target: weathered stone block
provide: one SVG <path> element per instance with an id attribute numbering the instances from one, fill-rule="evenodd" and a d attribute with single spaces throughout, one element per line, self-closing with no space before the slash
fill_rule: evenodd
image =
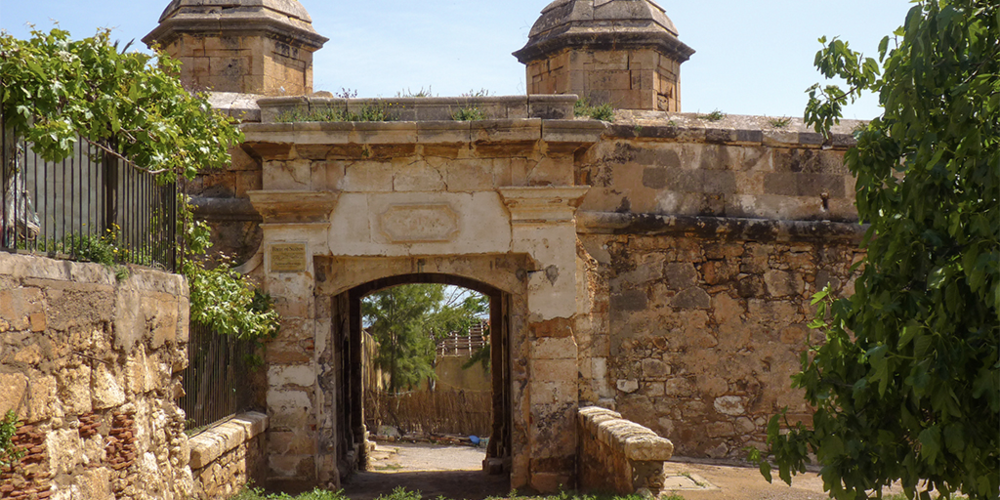
<path id="1" fill-rule="evenodd" d="M 24 375 L 20 373 L 0 373 L 0 414 L 5 414 L 10 410 L 18 411 L 21 406 L 25 402 L 28 385 L 28 378 Z"/>
<path id="2" fill-rule="evenodd" d="M 664 272 L 669 288 L 676 290 L 682 290 L 697 284 L 698 278 L 698 274 L 693 264 L 687 263 L 670 263 L 666 265 Z"/>
<path id="3" fill-rule="evenodd" d="M 125 393 L 122 383 L 114 369 L 108 367 L 102 363 L 99 363 L 92 372 L 91 394 L 92 398 L 92 407 L 95 409 L 104 409 L 122 405 L 125 401 Z"/>
<path id="4" fill-rule="evenodd" d="M 711 305 L 711 298 L 706 291 L 700 288 L 688 288 L 675 295 L 671 301 L 671 306 L 678 309 L 709 309 Z"/>
<path id="5" fill-rule="evenodd" d="M 715 399 L 713 404 L 715 409 L 720 413 L 731 416 L 743 415 L 746 411 L 744 407 L 742 398 L 737 396 L 724 396 Z"/>

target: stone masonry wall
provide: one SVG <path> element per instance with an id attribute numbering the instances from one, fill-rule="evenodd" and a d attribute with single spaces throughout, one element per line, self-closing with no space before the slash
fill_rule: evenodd
<path id="1" fill-rule="evenodd" d="M 267 416 L 256 411 L 237 415 L 230 419 L 203 431 L 190 439 L 191 460 L 190 464 L 194 480 L 194 498 L 206 500 L 228 498 L 239 492 L 247 484 L 262 486 L 266 484 L 267 474 L 266 445 L 264 432 L 268 424 Z"/>
<path id="2" fill-rule="evenodd" d="M 818 342 L 822 337 L 806 328 L 814 313 L 810 297 L 829 283 L 837 294 L 849 295 L 854 289 L 849 267 L 862 257 L 854 240 L 773 241 L 733 240 L 687 236 L 660 236 L 587 234 L 580 236 L 586 248 L 599 263 L 600 272 L 591 277 L 607 287 L 611 299 L 607 312 L 610 334 L 607 371 L 617 410 L 625 417 L 673 440 L 680 456 L 739 457 L 744 446 L 762 446 L 766 435 L 766 418 L 788 405 L 792 420 L 803 417 L 807 410 L 799 391 L 791 391 L 789 376 L 799 368 L 799 354 L 809 341 Z"/>
<path id="3" fill-rule="evenodd" d="M 790 120 L 783 127 L 775 127 L 768 117 L 727 116 L 715 121 L 701 115 L 630 112 L 619 112 L 619 117 L 600 141 L 577 159 L 577 184 L 593 186 L 581 206 L 582 211 L 790 220 L 857 221 L 854 205 L 854 180 L 843 162 L 844 152 L 853 139 L 848 133 L 856 123 L 845 121 L 833 130 L 834 134 L 829 142 L 802 125 L 800 119 Z"/>
<path id="4" fill-rule="evenodd" d="M 578 484 L 582 490 L 613 492 L 623 496 L 641 492 L 656 498 L 664 486 L 664 462 L 672 457 L 673 443 L 657 435 L 649 429 L 630 421 L 621 418 L 619 413 L 599 407 L 585 407 L 579 409 L 577 417 L 578 435 Z"/>
<path id="5" fill-rule="evenodd" d="M 67 262 L 38 257 L 0 253 L 0 414 L 12 408 L 23 422 L 14 441 L 28 452 L 25 458 L 11 469 L 0 471 L 0 498 L 23 499 L 184 499 L 191 493 L 192 483 L 187 439 L 184 433 L 184 414 L 174 402 L 181 392 L 179 373 L 185 367 L 188 326 L 188 289 L 183 277 L 155 271 L 133 268 L 128 279 L 117 283 L 114 273 L 99 265 Z"/>
<path id="6" fill-rule="evenodd" d="M 591 50 L 567 48 L 546 58 L 533 61 L 526 65 L 526 76 L 530 94 L 575 94 L 596 104 L 610 103 L 613 107 L 621 109 L 638 109 L 675 112 L 680 110 L 680 65 L 675 59 L 659 53 L 651 48 L 612 50 Z"/>

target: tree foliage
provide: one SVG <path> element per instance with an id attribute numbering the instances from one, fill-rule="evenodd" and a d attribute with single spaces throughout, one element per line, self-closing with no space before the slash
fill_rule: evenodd
<path id="1" fill-rule="evenodd" d="M 53 29 L 50 33 L 34 30 L 30 40 L 20 40 L 7 35 L 0 36 L 0 79 L 3 85 L 2 102 L 5 125 L 21 132 L 45 161 L 58 161 L 69 156 L 79 138 L 95 146 L 106 148 L 109 141 L 116 143 L 107 151 L 121 157 L 135 168 L 160 175 L 164 182 L 174 181 L 178 175 L 191 179 L 203 169 L 222 168 L 229 164 L 228 146 L 240 142 L 243 135 L 221 114 L 214 111 L 203 96 L 187 93 L 174 75 L 179 72 L 179 63 L 160 53 L 154 56 L 136 52 L 119 52 L 117 43 L 110 43 L 109 30 L 101 30 L 93 37 L 73 41 L 65 30 Z"/>
<path id="2" fill-rule="evenodd" d="M 93 37 L 73 41 L 67 31 L 54 28 L 51 32 L 33 31 L 29 41 L 0 34 L 0 100 L 5 126 L 29 140 L 34 151 L 47 161 L 59 161 L 71 155 L 77 142 L 82 140 L 120 158 L 131 168 L 154 174 L 160 183 L 174 182 L 179 177 L 191 179 L 204 170 L 223 168 L 230 163 L 229 147 L 242 141 L 242 132 L 226 117 L 211 108 L 204 95 L 188 93 L 175 76 L 179 64 L 163 54 L 150 55 L 118 49 L 117 43 L 110 43 L 109 30 L 101 30 Z M 192 318 L 225 333 L 254 338 L 276 332 L 278 316 L 250 282 L 231 269 L 226 260 L 209 269 L 203 260 L 190 257 L 203 256 L 209 247 L 208 227 L 193 220 L 189 206 L 183 202 L 180 219 L 183 223 L 186 256 L 180 270 L 190 281 Z"/>
<path id="3" fill-rule="evenodd" d="M 488 311 L 489 298 L 472 291 L 438 284 L 407 284 L 372 293 L 363 300 L 362 309 L 364 321 L 379 347 L 375 363 L 390 376 L 389 392 L 396 393 L 401 390 L 415 387 L 424 381 L 434 377 L 434 362 L 436 354 L 436 341 L 453 332 L 465 332 Z"/>
<path id="4" fill-rule="evenodd" d="M 998 275 L 1000 230 L 1000 5 L 991 0 L 922 0 L 909 11 L 904 26 L 879 44 L 879 62 L 850 50 L 846 42 L 832 40 L 817 54 L 816 65 L 825 77 L 843 77 L 851 89 L 812 87 L 805 117 L 823 134 L 839 119 L 842 107 L 868 89 L 878 94 L 884 113 L 856 133 L 857 145 L 846 153 L 846 163 L 857 179 L 857 208 L 862 221 L 872 224 L 864 242 L 868 253 L 853 298 L 833 300 L 824 292 L 817 295 L 818 317 L 812 326 L 826 331 L 827 342 L 803 354 L 802 372 L 793 377 L 793 385 L 805 389 L 806 398 L 815 408 L 812 429 L 799 425 L 782 436 L 780 416 L 771 420 L 768 435 L 769 449 L 784 481 L 803 469 L 809 453 L 816 453 L 825 486 L 837 500 L 881 497 L 881 489 L 899 479 L 908 498 L 952 497 L 957 491 L 974 499 L 997 499 L 1000 486 L 1000 365 L 998 359 L 1000 292 Z M 764 461 L 760 469 L 769 480 L 771 467 Z"/>

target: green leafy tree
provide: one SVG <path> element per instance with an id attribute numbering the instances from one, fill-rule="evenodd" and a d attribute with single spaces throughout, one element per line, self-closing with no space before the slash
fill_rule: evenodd
<path id="1" fill-rule="evenodd" d="M 771 420 L 768 432 L 769 451 L 784 481 L 804 469 L 809 452 L 821 462 L 824 485 L 836 499 L 881 498 L 881 489 L 899 480 L 908 498 L 950 498 L 958 492 L 974 499 L 997 499 L 1000 486 L 1000 370 L 998 355 L 1000 295 L 1000 248 L 1000 4 L 992 0 L 922 0 L 909 11 L 903 26 L 880 43 L 879 62 L 850 50 L 846 42 L 832 40 L 817 54 L 816 64 L 824 76 L 845 78 L 850 89 L 812 87 L 805 117 L 825 134 L 841 115 L 841 108 L 868 89 L 878 94 L 884 114 L 856 133 L 857 145 L 846 153 L 846 163 L 857 179 L 857 207 L 861 220 L 872 225 L 863 242 L 868 252 L 853 298 L 833 300 L 824 292 L 817 295 L 818 316 L 813 326 L 825 330 L 827 341 L 803 354 L 802 371 L 792 378 L 815 409 L 812 428 L 799 425 L 782 434 L 780 416 Z M 771 466 L 762 461 L 761 471 L 770 480 Z"/>
<path id="2" fill-rule="evenodd" d="M 468 332 L 473 323 L 487 311 L 489 306 L 488 298 L 468 290 L 437 284 L 409 284 L 398 286 L 370 294 L 363 300 L 362 309 L 365 323 L 378 344 L 379 348 L 375 363 L 390 375 L 389 392 L 394 393 L 417 386 L 424 381 L 434 377 L 434 362 L 436 354 L 436 341 L 452 332 Z"/>
<path id="3" fill-rule="evenodd" d="M 130 168 L 156 175 L 158 182 L 173 182 L 179 177 L 191 179 L 204 170 L 222 168 L 230 164 L 229 147 L 242 141 L 242 132 L 226 117 L 211 108 L 204 95 L 187 93 L 176 76 L 180 64 L 161 53 L 150 55 L 118 49 L 117 43 L 110 43 L 109 30 L 101 30 L 93 37 L 73 41 L 67 31 L 54 28 L 51 32 L 34 31 L 27 41 L 0 34 L 0 97 L 5 127 L 30 142 L 34 151 L 47 161 L 60 161 L 72 154 L 76 142 L 82 141 L 121 159 Z M 276 332 L 279 318 L 252 285 L 223 262 L 209 269 L 203 260 L 189 257 L 205 255 L 208 245 L 208 227 L 194 221 L 185 202 L 181 212 L 187 257 L 180 270 L 190 281 L 192 317 L 224 333 L 256 338 Z"/>

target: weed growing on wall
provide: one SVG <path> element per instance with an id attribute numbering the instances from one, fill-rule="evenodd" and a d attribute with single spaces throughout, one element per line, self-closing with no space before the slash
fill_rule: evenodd
<path id="1" fill-rule="evenodd" d="M 13 442 L 13 438 L 17 431 L 19 424 L 19 420 L 16 414 L 13 410 L 9 410 L 0 422 L 0 470 L 13 466 L 24 456 L 25 452 L 16 448 Z"/>
<path id="2" fill-rule="evenodd" d="M 783 117 L 781 118 L 771 118 L 767 121 L 769 125 L 774 128 L 786 128 L 790 124 L 791 120 L 789 117 Z"/>
<path id="3" fill-rule="evenodd" d="M 722 120 L 727 115 L 719 110 L 717 109 L 705 115 L 699 115 L 699 118 L 710 122 L 714 122 Z"/>
<path id="4" fill-rule="evenodd" d="M 396 97 L 401 98 L 419 98 L 438 97 L 432 93 L 432 87 L 428 86 L 425 90 L 422 86 L 417 92 L 412 92 L 409 88 L 402 90 L 397 93 Z"/>
<path id="5" fill-rule="evenodd" d="M 460 97 L 488 97 L 492 95 L 492 93 L 490 90 L 483 88 L 479 90 L 475 90 L 471 89 L 467 92 L 461 94 Z"/>
<path id="6" fill-rule="evenodd" d="M 451 115 L 454 121 L 473 121 L 486 119 L 486 117 L 482 110 L 476 107 L 462 107 Z"/>
<path id="7" fill-rule="evenodd" d="M 395 104 L 382 101 L 372 101 L 364 104 L 357 110 L 331 108 L 314 110 L 306 112 L 297 108 L 285 111 L 278 115 L 276 121 L 280 123 L 311 122 L 381 122 L 396 121 L 396 116 L 391 112 Z"/>
<path id="8" fill-rule="evenodd" d="M 587 99 L 578 99 L 574 105 L 574 114 L 578 117 L 586 117 L 609 122 L 614 120 L 614 109 L 611 105 L 607 103 L 600 105 L 594 105 Z"/>

